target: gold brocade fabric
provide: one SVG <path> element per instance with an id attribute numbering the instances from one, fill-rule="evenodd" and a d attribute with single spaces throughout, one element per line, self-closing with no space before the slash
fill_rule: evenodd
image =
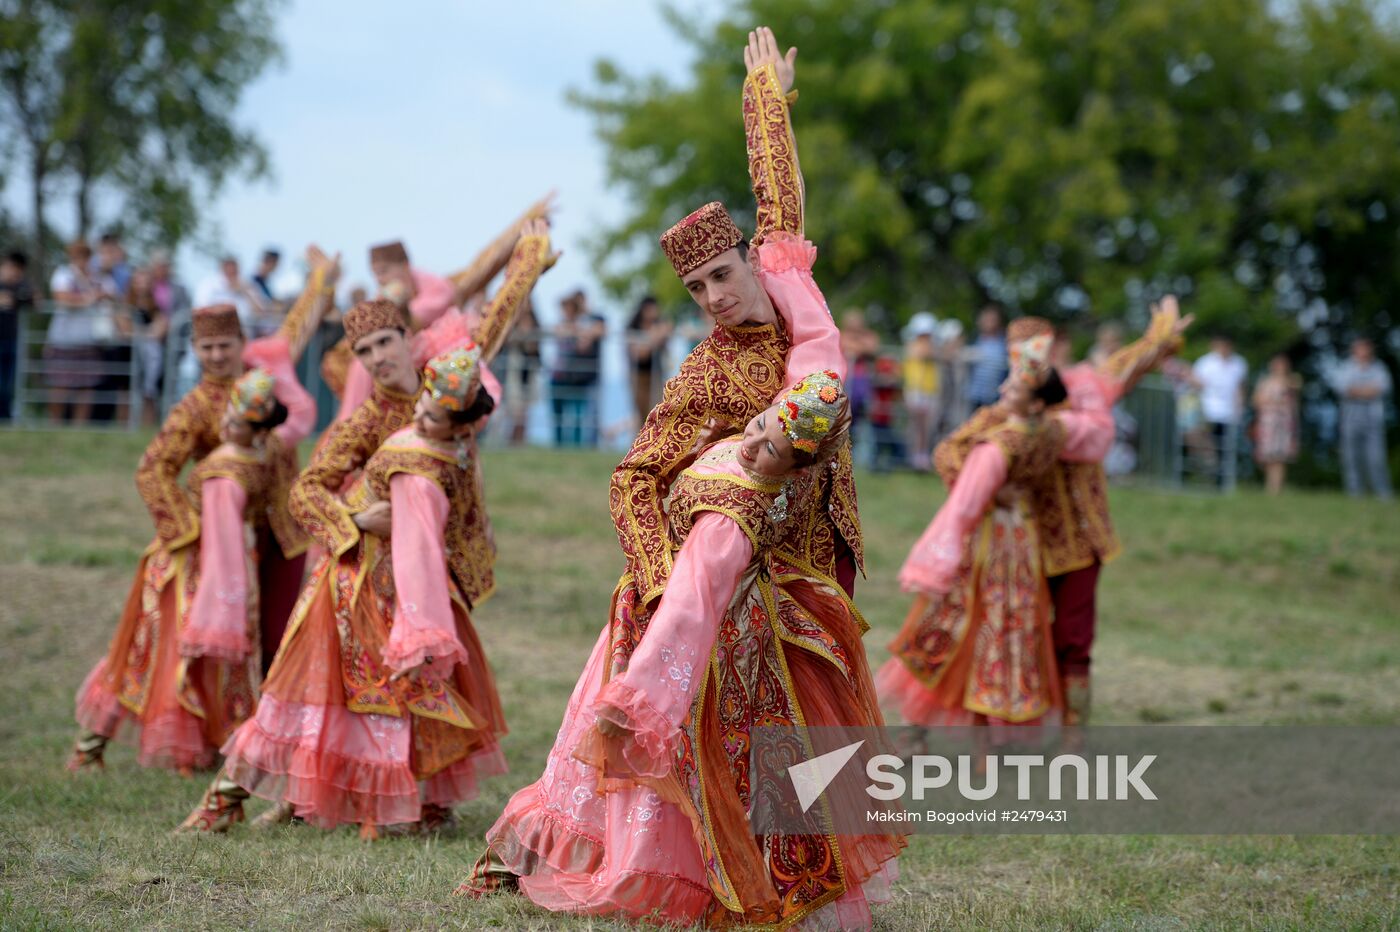
<path id="1" fill-rule="evenodd" d="M 332 425 L 306 468 L 292 485 L 288 500 L 290 512 L 308 536 L 332 554 L 339 555 L 350 549 L 361 537 L 349 510 L 338 496 L 347 478 L 363 467 L 384 440 L 410 422 L 416 397 L 386 389 L 376 383 L 370 397 L 346 420 Z"/>
<path id="2" fill-rule="evenodd" d="M 320 372 L 323 380 L 338 400 L 342 398 L 348 375 L 349 367 L 354 362 L 353 353 L 347 339 L 343 338 L 323 354 L 320 366 Z"/>
<path id="3" fill-rule="evenodd" d="M 136 472 L 136 487 L 153 519 L 158 540 L 166 549 L 175 550 L 196 540 L 199 534 L 199 518 L 197 510 L 179 483 L 180 473 L 188 461 L 201 459 L 220 444 L 220 423 L 231 392 L 232 381 L 206 377 L 170 410 L 159 432 L 147 447 Z"/>
<path id="4" fill-rule="evenodd" d="M 775 67 L 769 65 L 751 72 L 744 82 L 742 104 L 751 182 L 757 205 L 755 231 L 750 243 L 754 248 L 760 245 L 770 232 L 781 231 L 803 236 L 805 193 L 795 140 L 790 121 L 790 100 L 783 95 Z"/>

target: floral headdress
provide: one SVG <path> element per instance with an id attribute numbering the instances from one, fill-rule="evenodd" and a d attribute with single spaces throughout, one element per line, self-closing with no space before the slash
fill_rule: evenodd
<path id="1" fill-rule="evenodd" d="M 274 393 L 276 382 L 275 377 L 264 368 L 254 368 L 243 374 L 234 384 L 231 395 L 230 402 L 235 413 L 238 417 L 252 424 L 258 424 L 268 419 L 276 409 L 277 399 Z"/>
<path id="2" fill-rule="evenodd" d="M 1043 385 L 1048 378 L 1052 369 L 1050 362 L 1050 352 L 1054 337 L 1053 325 L 1039 317 L 1024 317 L 1011 322 L 1007 332 L 1009 368 L 1011 376 L 1030 388 L 1035 389 Z"/>
<path id="3" fill-rule="evenodd" d="M 810 454 L 815 453 L 821 442 L 836 424 L 840 416 L 843 396 L 840 378 L 834 371 L 824 370 L 806 376 L 782 396 L 778 404 L 778 415 L 784 434 L 793 444 L 794 449 Z"/>
<path id="4" fill-rule="evenodd" d="M 459 412 L 467 409 L 475 398 L 480 384 L 480 365 L 481 349 L 469 340 L 466 345 L 441 354 L 429 361 L 425 368 L 425 390 L 432 399 L 451 412 Z"/>

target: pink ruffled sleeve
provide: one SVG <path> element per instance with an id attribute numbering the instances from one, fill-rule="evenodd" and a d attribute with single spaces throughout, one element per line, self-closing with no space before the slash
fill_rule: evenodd
<path id="1" fill-rule="evenodd" d="M 952 491 L 924 533 L 914 546 L 899 573 L 899 582 L 904 592 L 942 595 L 950 591 L 970 536 L 1006 480 L 1008 468 L 1006 457 L 999 447 L 991 443 L 982 443 L 975 446 L 967 458 Z"/>
<path id="2" fill-rule="evenodd" d="M 246 493 L 234 479 L 212 476 L 202 483 L 200 558 L 200 577 L 187 624 L 180 636 L 179 649 L 183 656 L 213 658 L 238 663 L 246 658 L 251 648 L 248 632 L 247 599 L 247 558 L 244 534 L 244 512 Z"/>
<path id="3" fill-rule="evenodd" d="M 726 611 L 752 555 L 752 543 L 733 520 L 716 512 L 699 515 L 675 560 L 664 594 L 625 672 L 604 685 L 592 710 L 598 717 L 626 727 L 632 733 L 620 740 L 621 761 L 637 776 L 661 777 L 670 771 L 679 732 L 706 675 L 721 616 Z"/>
<path id="4" fill-rule="evenodd" d="M 1063 461 L 1090 463 L 1103 461 L 1110 449 L 1114 438 L 1114 426 L 1111 414 L 1105 411 L 1068 411 L 1056 411 L 1053 415 L 1065 429 L 1066 439 L 1058 457 Z"/>
<path id="5" fill-rule="evenodd" d="M 809 241 L 790 233 L 773 231 L 757 250 L 757 272 L 776 309 L 782 316 L 791 340 L 784 391 L 809 374 L 821 370 L 834 370 L 844 382 L 846 375 L 846 361 L 840 347 L 840 335 L 824 297 L 811 275 L 817 249 Z"/>
<path id="6" fill-rule="evenodd" d="M 416 327 L 421 328 L 431 324 L 452 308 L 455 296 L 455 289 L 449 280 L 418 269 L 411 269 L 411 274 L 414 281 L 415 295 L 409 302 L 409 312 Z"/>
<path id="7" fill-rule="evenodd" d="M 275 378 L 274 395 L 288 410 L 288 418 L 274 430 L 287 447 L 294 447 L 309 435 L 315 427 L 316 409 L 314 398 L 299 382 L 286 340 L 278 335 L 254 340 L 245 347 L 243 358 L 246 366 L 266 368 Z"/>
<path id="8" fill-rule="evenodd" d="M 469 315 L 452 307 L 428 327 L 413 336 L 412 352 L 415 365 L 421 368 L 434 357 L 471 341 L 475 322 Z M 502 384 L 483 363 L 480 367 L 481 382 L 498 406 L 503 398 Z"/>
<path id="9" fill-rule="evenodd" d="M 467 653 L 457 637 L 450 596 L 450 586 L 444 540 L 449 507 L 445 493 L 429 479 L 409 473 L 395 473 L 390 480 L 392 564 L 396 595 L 393 627 L 384 652 L 384 663 L 398 673 L 433 659 L 433 667 L 444 672 L 454 664 L 467 662 Z"/>

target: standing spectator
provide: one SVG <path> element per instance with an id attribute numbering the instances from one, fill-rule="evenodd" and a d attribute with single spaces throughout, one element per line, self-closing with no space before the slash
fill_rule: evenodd
<path id="1" fill-rule="evenodd" d="M 245 333 L 255 333 L 258 319 L 267 313 L 262 294 L 252 283 L 241 277 L 238 260 L 231 256 L 226 256 L 220 260 L 220 273 L 202 282 L 196 290 L 195 305 L 201 307 L 222 304 L 232 304 L 237 310 L 238 316 Z"/>
<path id="2" fill-rule="evenodd" d="M 1374 344 L 1369 339 L 1359 338 L 1352 342 L 1350 358 L 1340 366 L 1333 381 L 1334 388 L 1341 401 L 1340 435 L 1342 464 L 1346 491 L 1351 496 L 1362 495 L 1362 472 L 1365 472 L 1371 492 L 1384 500 L 1392 497 L 1386 452 L 1384 401 L 1393 389 L 1389 371 L 1375 356 Z"/>
<path id="3" fill-rule="evenodd" d="M 967 388 L 968 402 L 973 410 L 996 403 L 1000 397 L 1000 387 L 1008 373 L 1007 352 L 1004 327 L 1005 323 L 1000 307 L 990 303 L 980 311 L 976 320 L 977 338 L 968 351 L 970 366 Z"/>
<path id="4" fill-rule="evenodd" d="M 167 249 L 157 249 L 151 253 L 149 265 L 154 299 L 167 320 L 166 355 L 162 370 L 162 383 L 167 379 L 175 380 L 173 397 L 178 401 L 199 379 L 199 367 L 192 351 L 192 302 L 187 288 L 174 277 L 171 255 Z"/>
<path id="5" fill-rule="evenodd" d="M 926 472 L 931 468 L 931 455 L 935 440 L 934 434 L 939 415 L 940 388 L 939 371 L 934 337 L 939 324 L 931 313 L 921 312 L 914 316 L 904 330 L 904 357 L 902 367 L 904 405 L 907 415 L 907 443 L 910 466 L 916 470 Z"/>
<path id="6" fill-rule="evenodd" d="M 15 416 L 13 391 L 20 349 L 18 336 L 20 317 L 34 309 L 34 295 L 32 286 L 28 279 L 28 258 L 23 252 L 13 251 L 6 254 L 0 262 L 0 419 L 10 420 Z"/>
<path id="7" fill-rule="evenodd" d="M 108 231 L 100 237 L 97 256 L 94 262 L 93 271 L 94 277 L 97 281 L 110 283 L 111 287 L 110 297 L 118 299 L 126 293 L 132 272 L 132 268 L 118 233 L 114 231 Z"/>
<path id="8" fill-rule="evenodd" d="M 126 297 L 133 349 L 138 359 L 139 387 L 143 413 L 142 420 L 146 426 L 153 426 L 158 422 L 159 404 L 164 366 L 165 341 L 170 328 L 170 318 L 157 299 L 154 277 L 151 270 L 138 268 L 132 274 Z"/>
<path id="9" fill-rule="evenodd" d="M 50 287 L 55 307 L 48 330 L 44 350 L 46 380 L 49 390 L 47 411 L 50 421 L 61 422 L 71 402 L 73 421 L 83 424 L 91 419 L 95 389 L 101 381 L 98 316 L 104 313 L 100 305 L 106 289 L 92 276 L 92 250 L 85 241 L 75 240 L 67 248 L 68 262 L 53 272 Z"/>
<path id="10" fill-rule="evenodd" d="M 536 376 L 541 367 L 540 327 L 531 298 L 527 298 L 525 304 L 506 345 L 508 353 L 507 378 L 515 375 L 515 383 L 507 392 L 511 429 L 510 445 L 519 447 L 525 443 L 528 435 L 529 413 L 535 403 L 538 387 Z"/>
<path id="11" fill-rule="evenodd" d="M 1293 372 L 1288 357 L 1282 353 L 1270 358 L 1267 372 L 1257 383 L 1252 399 L 1255 412 L 1255 458 L 1265 471 L 1266 491 L 1274 496 L 1281 492 L 1285 481 L 1287 465 L 1297 458 L 1299 443 L 1299 394 L 1302 386 L 1300 377 Z"/>
<path id="12" fill-rule="evenodd" d="M 649 295 L 641 299 L 627 329 L 627 346 L 630 369 L 632 395 L 637 417 L 638 429 L 644 423 L 653 406 L 659 401 L 664 380 L 663 359 L 665 347 L 673 331 L 672 323 L 662 318 L 658 301 Z"/>
<path id="13" fill-rule="evenodd" d="M 553 330 L 556 341 L 556 365 L 551 378 L 552 402 L 555 418 L 556 444 L 560 446 L 592 446 L 596 444 L 597 428 L 593 391 L 599 377 L 600 345 L 607 329 L 603 318 L 589 313 L 584 292 L 579 289 L 561 302 L 563 317 Z"/>
<path id="14" fill-rule="evenodd" d="M 257 269 L 251 277 L 251 281 L 262 297 L 265 303 L 270 305 L 277 303 L 277 299 L 272 290 L 272 279 L 280 263 L 280 252 L 273 248 L 267 248 L 261 255 Z"/>
<path id="15" fill-rule="evenodd" d="M 880 355 L 874 361 L 868 415 L 874 442 L 872 469 L 877 472 L 885 472 L 906 462 L 905 451 L 897 429 L 897 413 L 901 391 L 901 363 L 894 356 Z"/>
<path id="16" fill-rule="evenodd" d="M 1193 381 L 1200 392 L 1201 409 L 1211 435 L 1217 485 L 1223 487 L 1234 478 L 1234 458 L 1238 440 L 1237 433 L 1244 409 L 1244 388 L 1248 372 L 1247 362 L 1234 351 L 1232 340 L 1222 335 L 1212 338 L 1210 351 L 1195 362 L 1192 372 Z"/>
<path id="17" fill-rule="evenodd" d="M 250 283 L 261 301 L 261 311 L 257 314 L 254 326 L 254 337 L 261 337 L 275 333 L 280 324 L 285 311 L 283 303 L 277 298 L 272 289 L 274 275 L 280 263 L 280 252 L 274 248 L 266 248 L 261 255 L 257 269 L 250 279 Z"/>
<path id="18" fill-rule="evenodd" d="M 946 434 L 950 433 L 966 418 L 965 403 L 965 371 L 959 361 L 963 355 L 964 343 L 964 330 L 962 322 L 953 317 L 941 322 L 936 335 L 937 345 L 937 357 L 941 365 L 941 375 L 939 387 L 939 404 L 940 416 L 934 427 L 935 446 Z"/>
<path id="19" fill-rule="evenodd" d="M 872 397 L 874 368 L 880 347 L 879 335 L 866 323 L 864 311 L 859 308 L 852 308 L 844 312 L 840 321 L 839 336 L 842 353 L 847 362 L 847 378 L 845 386 L 850 408 L 852 444 L 859 444 L 864 438 L 864 425 L 868 418 Z"/>

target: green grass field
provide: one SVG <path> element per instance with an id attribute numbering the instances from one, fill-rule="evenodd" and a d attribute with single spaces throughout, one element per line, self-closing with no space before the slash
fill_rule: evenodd
<path id="1" fill-rule="evenodd" d="M 511 730 L 505 745 L 513 773 L 485 783 L 483 797 L 460 809 L 460 827 L 430 840 L 403 838 L 362 845 L 351 828 L 329 833 L 295 825 L 263 834 L 241 827 L 226 837 L 175 837 L 169 833 L 198 799 L 206 780 L 138 769 L 130 747 L 113 746 L 105 773 L 72 778 L 61 769 L 74 732 L 71 699 L 83 675 L 104 651 L 150 525 L 130 479 L 145 436 L 0 432 L 4 527 L 0 540 L 0 639 L 6 709 L 0 717 L 0 927 L 399 929 L 440 928 L 615 928 L 614 924 L 554 917 L 513 896 L 470 902 L 451 895 L 481 847 L 481 837 L 513 790 L 538 776 L 570 690 L 605 616 L 621 561 L 607 514 L 607 480 L 616 455 L 493 450 L 485 456 L 489 501 L 499 544 L 498 593 L 474 618 L 498 676 Z M 1275 502 L 1248 491 L 1226 501 L 1130 489 L 1114 493 L 1114 509 L 1127 551 L 1102 577 L 1095 699 L 1098 723 L 1396 723 L 1400 710 L 1400 508 L 1320 494 L 1292 494 Z M 924 837 L 912 840 L 894 901 L 876 913 L 879 928 L 1272 929 L 1400 927 L 1400 842 L 1390 837 Z M 877 666 L 908 605 L 893 581 L 897 566 L 943 496 L 936 478 L 861 475 L 859 488 L 871 570 L 856 599 L 873 627 L 866 644 Z"/>

